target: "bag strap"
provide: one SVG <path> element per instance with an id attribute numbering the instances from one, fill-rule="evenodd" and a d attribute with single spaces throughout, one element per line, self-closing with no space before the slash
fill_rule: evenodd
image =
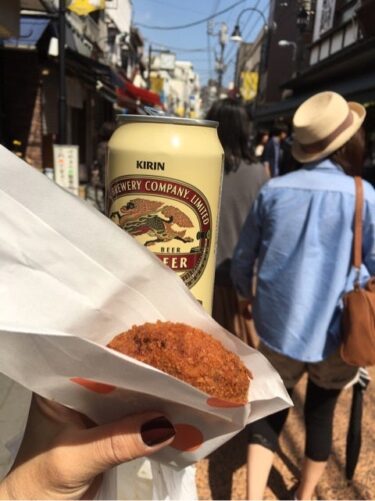
<path id="1" fill-rule="evenodd" d="M 356 270 L 355 287 L 359 287 L 360 270 L 362 262 L 362 230 L 363 224 L 362 222 L 363 204 L 364 199 L 363 194 L 363 183 L 361 177 L 356 176 L 354 177 L 355 183 L 355 204 L 354 227 L 353 252 L 353 265 Z"/>

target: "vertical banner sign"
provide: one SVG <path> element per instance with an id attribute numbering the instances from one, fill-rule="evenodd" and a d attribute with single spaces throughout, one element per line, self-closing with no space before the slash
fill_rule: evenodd
<path id="1" fill-rule="evenodd" d="M 332 28 L 335 14 L 336 0 L 317 0 L 316 6 L 316 10 L 314 26 L 313 41 L 319 40 L 321 36 L 330 29 Z"/>
<path id="2" fill-rule="evenodd" d="M 245 101 L 250 101 L 255 98 L 257 93 L 258 87 L 259 76 L 257 72 L 243 71 L 241 74 L 241 78 L 240 93 L 242 97 Z"/>
<path id="3" fill-rule="evenodd" d="M 78 196 L 79 192 L 79 145 L 53 145 L 54 167 L 54 172 L 55 182 L 62 187 L 74 194 Z"/>

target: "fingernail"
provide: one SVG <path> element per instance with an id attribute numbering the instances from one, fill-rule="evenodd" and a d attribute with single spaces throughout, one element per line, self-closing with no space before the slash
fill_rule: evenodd
<path id="1" fill-rule="evenodd" d="M 141 426 L 141 431 L 140 431 L 143 442 L 148 446 L 151 446 L 159 444 L 175 436 L 175 430 L 173 426 L 164 416 L 161 416 L 146 422 Z"/>

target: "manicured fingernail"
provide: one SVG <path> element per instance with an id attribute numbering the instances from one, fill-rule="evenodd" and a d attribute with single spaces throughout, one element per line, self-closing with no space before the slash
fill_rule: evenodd
<path id="1" fill-rule="evenodd" d="M 141 431 L 140 431 L 143 442 L 148 446 L 160 444 L 173 437 L 176 433 L 174 427 L 165 417 L 161 416 L 146 422 L 141 426 Z"/>

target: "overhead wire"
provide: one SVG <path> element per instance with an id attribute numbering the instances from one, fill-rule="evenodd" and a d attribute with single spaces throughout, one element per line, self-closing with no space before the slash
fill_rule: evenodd
<path id="1" fill-rule="evenodd" d="M 261 20 L 257 20 L 252 26 L 246 34 L 244 34 L 244 38 L 246 39 L 251 32 L 252 34 L 252 32 L 256 26 L 256 24 Z M 286 17 L 289 13 L 287 9 L 286 9 L 280 13 L 278 22 Z M 224 63 L 227 65 L 231 64 L 234 60 L 234 57 L 233 57 L 228 61 Z M 267 9 L 270 7 L 270 3 L 268 1 L 267 5 L 263 6 L 263 10 Z"/>
<path id="2" fill-rule="evenodd" d="M 225 64 L 227 65 L 232 62 L 232 58 L 236 53 L 237 55 L 238 47 L 236 43 L 234 43 L 227 53 L 226 56 L 224 63 Z M 248 24 L 251 20 L 253 16 L 256 13 L 253 11 L 248 14 L 248 16 L 246 20 L 243 24 L 244 27 L 245 25 L 245 31 Z M 255 4 L 254 8 L 256 8 L 259 6 L 260 0 L 257 0 L 256 4 Z M 244 33 L 244 37 L 246 37 L 248 33 Z"/>
<path id="3" fill-rule="evenodd" d="M 256 19 L 255 21 L 250 28 L 244 35 L 245 40 L 252 32 L 253 32 L 257 25 L 260 21 L 260 19 Z M 237 51 L 235 51 L 225 63 L 226 66 L 224 67 L 228 68 L 232 63 L 235 63 L 235 59 L 237 56 Z M 261 26 L 259 30 L 256 35 L 255 38 L 259 35 L 258 34 L 262 28 Z M 262 8 L 268 8 L 269 6 L 269 4 L 267 4 L 267 5 Z"/>
<path id="4" fill-rule="evenodd" d="M 204 18 L 197 21 L 177 26 L 152 26 L 141 23 L 134 23 L 146 29 L 163 30 L 173 30 L 184 29 L 205 23 L 214 18 L 231 11 L 231 17 L 234 16 L 234 8 L 248 0 L 239 0 L 227 7 L 217 12 L 221 0 L 214 0 L 213 9 L 212 13 Z M 212 63 L 212 52 L 210 40 L 210 36 L 207 32 L 207 48 L 197 48 L 187 49 L 174 47 L 163 44 L 154 43 L 153 45 L 158 45 L 161 47 L 166 47 L 167 49 L 174 50 L 181 52 L 203 52 L 207 51 L 209 71 L 210 79 L 214 70 Z M 226 61 L 224 61 L 225 67 L 224 72 L 234 60 L 234 56 L 236 55 L 237 51 L 235 47 L 232 47 L 226 57 Z M 253 31 L 260 20 L 256 20 L 253 24 L 251 28 L 244 37 L 246 38 Z M 252 16 L 256 14 L 256 11 L 252 11 L 246 21 L 245 25 L 246 27 L 251 20 Z M 262 6 L 262 10 L 269 9 L 269 2 L 267 1 L 267 5 Z M 257 8 L 262 0 L 257 0 L 257 1 L 253 8 Z M 167 2 L 161 0 L 157 3 L 162 3 L 172 5 Z M 192 11 L 192 9 L 183 9 L 188 10 Z"/>
<path id="5" fill-rule="evenodd" d="M 164 50 L 169 50 L 183 52 L 193 52 L 191 53 L 206 52 L 208 48 L 201 47 L 203 48 L 188 48 L 176 47 L 164 44 L 165 43 L 152 42 L 152 46 L 155 47 L 153 46 L 159 47 Z"/>
<path id="6" fill-rule="evenodd" d="M 164 0 L 150 0 L 151 2 L 163 5 L 165 5 L 173 9 L 178 10 L 183 10 L 189 12 L 193 12 L 198 14 L 203 15 L 203 12 L 199 11 L 198 11 L 194 9 L 178 6 L 172 3 L 168 2 L 167 2 Z"/>
<path id="7" fill-rule="evenodd" d="M 246 30 L 246 27 L 256 13 L 255 11 L 251 11 L 248 16 L 247 21 L 242 25 L 245 26 L 243 33 L 244 31 L 244 38 L 246 39 L 248 35 L 252 32 L 256 25 L 259 21 L 259 19 L 256 19 L 255 23 L 253 23 L 252 27 L 248 30 Z M 237 53 L 237 49 L 236 45 L 233 45 L 231 49 L 229 51 L 226 56 L 226 60 L 224 63 L 227 65 L 233 61 L 233 55 L 234 57 Z M 257 0 L 257 1 L 253 8 L 256 9 L 258 8 L 261 1 L 262 0 Z M 268 4 L 260 7 L 264 10 L 268 8 L 270 3 L 266 3 Z"/>
<path id="8" fill-rule="evenodd" d="M 194 22 L 188 23 L 183 25 L 175 26 L 154 26 L 148 25 L 141 23 L 133 23 L 136 25 L 146 29 L 159 30 L 176 30 L 189 28 L 206 22 L 212 19 L 233 9 L 247 0 L 239 0 L 226 8 L 216 13 Z"/>
<path id="9" fill-rule="evenodd" d="M 246 21 L 245 22 L 245 27 L 249 21 L 254 13 L 255 12 L 253 12 L 249 14 Z M 233 9 L 232 12 L 230 14 L 230 19 L 238 15 L 236 14 Z M 225 19 L 226 24 L 229 25 L 230 25 L 230 23 L 229 19 Z M 255 6 L 255 8 L 260 4 L 258 3 L 262 0 L 257 0 L 257 2 Z M 216 2 L 216 7 L 218 3 L 219 2 Z M 215 14 L 218 16 L 219 16 L 219 14 Z M 225 74 L 225 70 L 224 68 L 224 72 Z"/>

